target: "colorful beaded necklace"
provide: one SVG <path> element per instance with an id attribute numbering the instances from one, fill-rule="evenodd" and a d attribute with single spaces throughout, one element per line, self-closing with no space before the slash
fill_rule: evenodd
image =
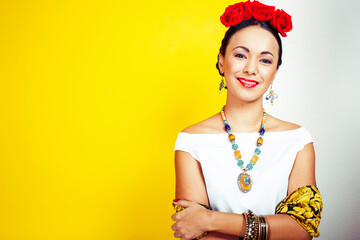
<path id="1" fill-rule="evenodd" d="M 231 133 L 231 128 L 228 123 L 224 113 L 225 105 L 221 110 L 221 115 L 225 125 L 225 130 L 227 131 L 229 139 L 232 145 L 232 149 L 234 150 L 235 158 L 237 160 L 237 164 L 243 172 L 239 175 L 237 180 L 238 186 L 241 191 L 245 193 L 249 191 L 251 191 L 250 190 L 252 186 L 252 181 L 249 174 L 246 172 L 252 170 L 258 159 L 261 152 L 260 147 L 262 146 L 263 142 L 263 138 L 262 138 L 265 132 L 265 128 L 264 127 L 266 115 L 265 108 L 263 111 L 263 115 L 261 123 L 261 125 L 259 133 L 259 138 L 257 139 L 256 148 L 253 156 L 250 162 L 244 168 L 244 162 L 240 153 L 240 150 L 238 150 L 238 146 L 235 142 L 235 138 L 234 134 Z"/>

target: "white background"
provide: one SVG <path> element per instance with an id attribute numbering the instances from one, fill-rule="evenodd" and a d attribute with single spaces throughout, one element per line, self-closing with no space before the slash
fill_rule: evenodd
<path id="1" fill-rule="evenodd" d="M 318 239 L 325 240 L 334 239 L 349 240 L 360 239 L 360 143 L 360 8 L 360 0 L 354 0 L 336 1 L 330 0 L 263 0 L 262 3 L 272 5 L 285 10 L 292 16 L 294 28 L 283 41 L 284 48 L 283 63 L 274 82 L 273 90 L 280 96 L 273 107 L 264 105 L 273 115 L 302 125 L 309 130 L 313 137 L 316 154 L 316 170 L 317 184 L 323 197 L 324 207 L 321 223 L 319 228 L 321 235 Z"/>

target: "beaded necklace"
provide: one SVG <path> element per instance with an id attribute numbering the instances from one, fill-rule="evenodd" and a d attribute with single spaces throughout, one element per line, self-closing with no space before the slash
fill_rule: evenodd
<path id="1" fill-rule="evenodd" d="M 260 147 L 262 146 L 263 142 L 263 138 L 262 138 L 265 132 L 265 128 L 264 127 L 266 115 L 265 108 L 263 111 L 263 115 L 261 123 L 261 125 L 259 133 L 259 138 L 257 139 L 256 146 L 253 157 L 252 157 L 250 162 L 244 168 L 244 162 L 241 155 L 240 150 L 238 150 L 238 146 L 235 142 L 235 138 L 234 134 L 231 133 L 231 129 L 229 124 L 228 123 L 224 113 L 225 105 L 221 110 L 221 115 L 225 125 L 225 130 L 227 131 L 229 139 L 232 145 L 232 149 L 234 150 L 235 158 L 237 160 L 237 164 L 243 172 L 239 174 L 237 181 L 239 189 L 244 193 L 249 192 L 252 186 L 252 181 L 249 174 L 246 172 L 252 170 L 258 159 L 261 152 Z"/>

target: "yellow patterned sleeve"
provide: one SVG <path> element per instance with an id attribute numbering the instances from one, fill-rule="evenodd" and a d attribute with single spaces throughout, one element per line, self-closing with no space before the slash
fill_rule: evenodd
<path id="1" fill-rule="evenodd" d="M 318 229 L 319 223 L 320 225 L 321 214 L 323 207 L 322 199 L 319 191 L 316 186 L 304 186 L 295 190 L 282 201 L 277 205 L 275 213 L 278 214 L 288 214 L 293 218 L 313 237 L 319 237 L 320 233 Z"/>

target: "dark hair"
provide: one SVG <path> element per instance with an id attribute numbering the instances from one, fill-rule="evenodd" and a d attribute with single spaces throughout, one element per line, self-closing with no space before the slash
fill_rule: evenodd
<path id="1" fill-rule="evenodd" d="M 245 20 L 235 25 L 230 27 L 225 34 L 225 35 L 222 41 L 222 44 L 219 50 L 222 56 L 225 56 L 226 48 L 232 35 L 236 33 L 238 31 L 249 26 L 253 26 L 258 25 L 264 29 L 270 31 L 276 39 L 279 45 L 279 57 L 277 65 L 278 69 L 282 63 L 282 44 L 281 39 L 276 29 L 273 28 L 269 23 L 270 22 L 260 21 L 256 20 L 258 19 L 252 18 L 251 19 Z M 223 75 L 220 71 L 218 64 L 219 64 L 219 57 L 218 55 L 218 60 L 216 64 L 216 68 L 218 69 L 220 75 L 224 76 Z"/>

